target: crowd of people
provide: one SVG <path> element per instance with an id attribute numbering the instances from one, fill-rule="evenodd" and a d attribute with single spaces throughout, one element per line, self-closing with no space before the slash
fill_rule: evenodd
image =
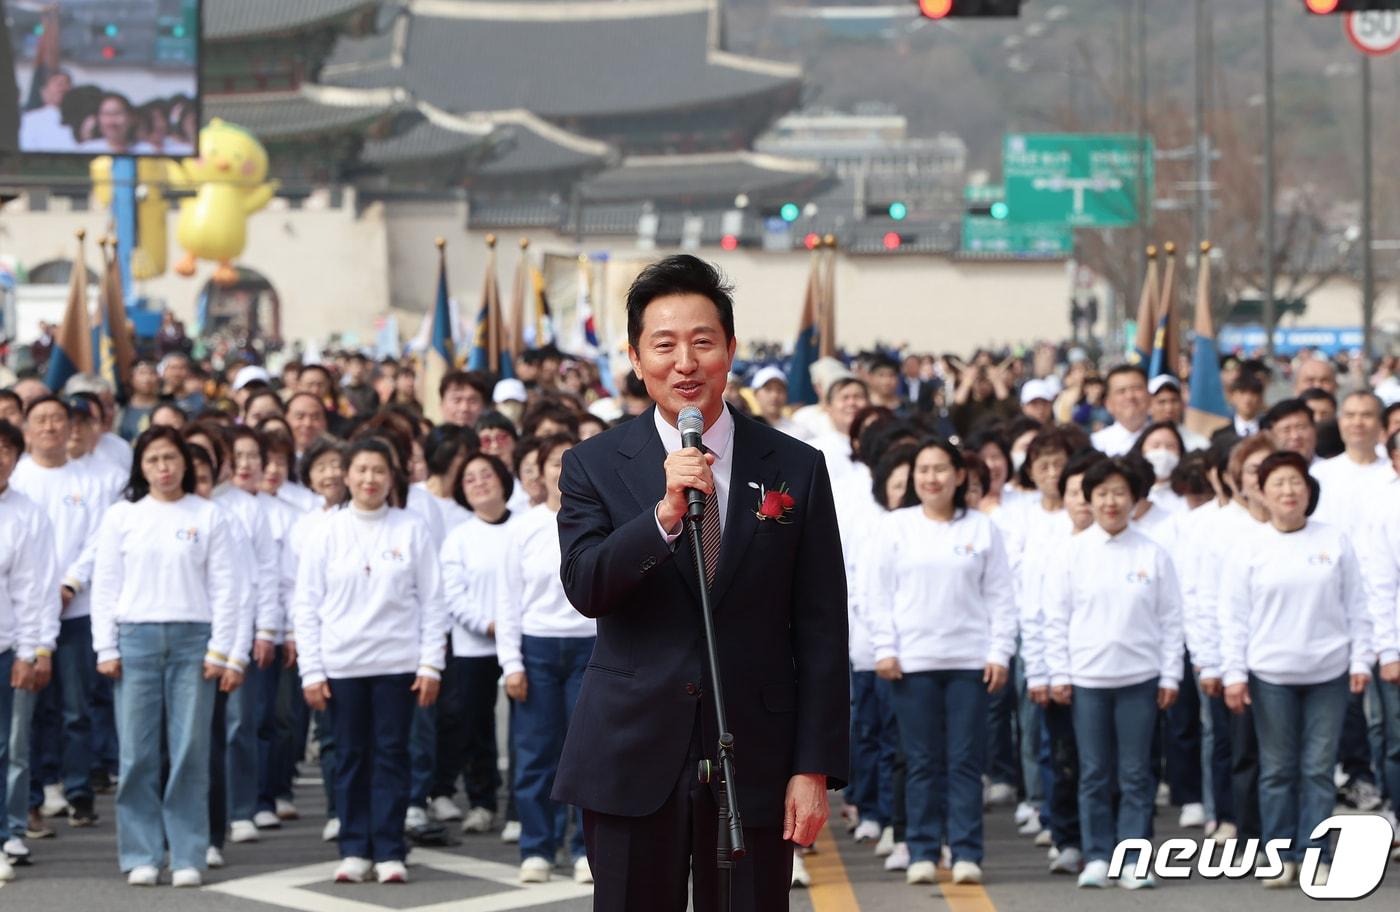
<path id="1" fill-rule="evenodd" d="M 298 815 L 292 783 L 312 744 L 322 767 L 328 813 L 322 836 L 339 847 L 338 882 L 405 882 L 408 845 L 441 839 L 446 825 L 519 843 L 523 883 L 548 882 L 562 855 L 577 882 L 592 880 L 576 816 L 549 798 L 565 732 L 594 643 L 595 623 L 572 608 L 560 580 L 560 472 L 567 449 L 649 408 L 645 386 L 629 374 L 610 395 L 593 364 L 549 351 L 529 351 L 508 380 L 456 370 L 425 397 L 413 365 L 344 351 L 316 364 L 197 363 L 180 350 L 135 365 L 121 402 L 104 379 L 84 374 L 51 391 L 31 371 L 0 393 L 0 726 L 2 880 L 11 878 L 63 816 L 75 828 L 100 825 L 95 796 L 114 789 L 118 863 L 131 884 L 196 886 L 232 845 L 258 840 Z M 1041 345 L 1023 357 L 926 358 L 878 352 L 816 362 L 809 371 L 820 402 L 794 409 L 782 365 L 750 363 L 725 394 L 734 410 L 781 429 L 824 452 L 839 514 L 849 590 L 852 776 L 843 798 L 849 831 L 913 884 L 932 884 L 943 865 L 957 882 L 982 882 L 986 808 L 1012 807 L 1019 831 L 1049 851 L 1048 870 L 1104 887 L 1116 844 L 1152 835 L 1158 804 L 1178 806 L 1179 823 L 1214 839 L 1292 839 L 1273 886 L 1294 882 L 1313 828 L 1340 801 L 1373 813 L 1400 799 L 1400 409 L 1392 380 L 1307 354 L 1277 377 L 1265 363 L 1232 357 L 1221 368 L 1234 417 L 1208 438 L 1185 427 L 1184 382 L 1122 363 L 1101 374 L 1083 350 Z M 510 706 L 506 777 L 497 754 L 496 708 L 502 685 Z M 1121 887 L 1153 885 L 1130 857 Z M 793 881 L 810 882 L 798 854 Z"/>

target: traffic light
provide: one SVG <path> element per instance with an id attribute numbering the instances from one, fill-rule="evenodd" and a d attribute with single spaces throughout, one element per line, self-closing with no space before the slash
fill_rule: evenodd
<path id="1" fill-rule="evenodd" d="M 920 14 L 925 19 L 939 20 L 947 18 L 1013 18 L 1019 16 L 1021 0 L 916 0 Z"/>
<path id="2" fill-rule="evenodd" d="M 1000 221 L 1006 220 L 1009 215 L 1009 208 L 1005 202 L 1001 201 L 994 202 L 976 202 L 968 204 L 965 214 L 972 216 L 990 218 Z"/>
<path id="3" fill-rule="evenodd" d="M 801 213 L 801 209 L 795 202 L 786 202 L 780 207 L 779 214 L 783 221 L 790 223 L 795 222 L 799 217 Z"/>
<path id="4" fill-rule="evenodd" d="M 1400 0 L 1304 0 L 1306 11 L 1314 15 L 1325 15 L 1372 11 L 1391 11 L 1400 10 Z"/>
<path id="5" fill-rule="evenodd" d="M 896 221 L 902 221 L 908 216 L 908 207 L 903 201 L 895 201 L 888 206 L 887 211 L 890 218 Z"/>

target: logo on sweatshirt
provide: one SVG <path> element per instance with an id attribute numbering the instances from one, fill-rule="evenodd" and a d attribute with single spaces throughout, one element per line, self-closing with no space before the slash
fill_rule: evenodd
<path id="1" fill-rule="evenodd" d="M 397 547 L 393 547 L 385 550 L 381 555 L 382 559 L 400 563 L 404 562 L 406 558 L 401 550 Z"/>
<path id="2" fill-rule="evenodd" d="M 1138 569 L 1138 570 L 1127 573 L 1125 578 L 1129 584 L 1140 585 L 1150 585 L 1153 581 L 1151 576 L 1145 569 Z"/>
<path id="3" fill-rule="evenodd" d="M 1308 556 L 1308 564 L 1315 566 L 1333 566 L 1333 559 L 1327 551 L 1322 551 L 1317 554 Z"/>
<path id="4" fill-rule="evenodd" d="M 62 498 L 62 502 L 65 506 L 78 507 L 83 507 L 86 503 L 85 499 L 81 493 L 71 493 L 66 495 Z"/>
<path id="5" fill-rule="evenodd" d="M 194 544 L 199 543 L 199 530 L 195 527 L 190 527 L 177 530 L 176 535 L 177 540 Z"/>
<path id="6" fill-rule="evenodd" d="M 955 556 L 971 558 L 976 556 L 977 552 L 973 543 L 969 542 L 968 543 L 955 545 L 953 547 L 953 552 Z"/>

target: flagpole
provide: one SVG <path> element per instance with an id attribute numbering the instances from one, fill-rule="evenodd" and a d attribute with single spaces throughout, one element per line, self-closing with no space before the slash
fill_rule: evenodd
<path id="1" fill-rule="evenodd" d="M 1153 339 L 1155 335 L 1156 297 L 1158 291 L 1157 248 L 1153 245 L 1148 245 L 1145 250 L 1147 263 L 1145 280 L 1142 288 L 1137 315 L 1137 323 L 1134 347 L 1134 352 L 1145 369 L 1150 357 Z"/>
<path id="2" fill-rule="evenodd" d="M 520 255 L 513 284 L 510 314 L 506 321 L 505 331 L 509 341 L 508 346 L 513 363 L 519 359 L 524 349 L 525 299 L 527 286 L 530 280 L 528 266 L 528 249 L 531 241 L 526 237 L 522 237 L 518 240 Z"/>
<path id="3" fill-rule="evenodd" d="M 485 240 L 488 248 L 487 273 L 487 284 L 496 286 L 495 293 L 490 296 L 487 302 L 487 343 L 488 369 L 494 375 L 500 374 L 501 352 L 499 301 L 499 288 L 496 278 L 496 264 L 495 260 L 497 240 L 496 234 L 488 234 Z"/>
<path id="4" fill-rule="evenodd" d="M 822 275 L 819 281 L 820 297 L 818 318 L 819 322 L 819 357 L 834 357 L 836 350 L 835 283 L 836 250 L 837 244 L 835 234 L 826 234 L 823 239 L 823 244 L 826 260 L 822 268 Z"/>

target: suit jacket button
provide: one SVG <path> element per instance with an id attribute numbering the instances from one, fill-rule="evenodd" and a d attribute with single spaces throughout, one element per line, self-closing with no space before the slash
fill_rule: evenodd
<path id="1" fill-rule="evenodd" d="M 653 557 L 649 557 L 641 564 L 641 570 L 646 571 L 651 569 L 655 564 L 657 560 Z"/>
<path id="2" fill-rule="evenodd" d="M 687 695 L 694 696 L 699 692 L 699 688 L 694 683 L 687 683 L 685 686 L 685 692 Z"/>

